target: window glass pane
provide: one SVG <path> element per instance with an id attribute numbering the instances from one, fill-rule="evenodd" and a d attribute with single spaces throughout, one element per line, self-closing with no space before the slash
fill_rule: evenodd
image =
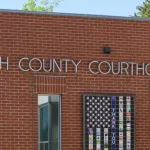
<path id="1" fill-rule="evenodd" d="M 51 123 L 51 146 L 50 144 L 51 150 L 58 150 L 59 146 L 58 147 L 59 142 L 58 144 L 59 138 L 59 125 L 58 118 L 59 120 L 58 110 L 58 106 L 59 106 L 57 102 L 53 102 L 52 105 L 51 110 L 52 108 L 52 112 L 51 117 L 52 118 Z"/>
<path id="2" fill-rule="evenodd" d="M 38 99 L 38 105 L 40 105 L 48 103 L 48 96 L 39 96 Z"/>
<path id="3" fill-rule="evenodd" d="M 40 143 L 40 150 L 44 150 L 44 146 L 43 143 Z"/>
<path id="4" fill-rule="evenodd" d="M 48 143 L 41 143 L 40 146 L 40 150 L 48 150 Z"/>
<path id="5" fill-rule="evenodd" d="M 41 107 L 40 110 L 40 141 L 48 141 L 48 105 Z"/>
<path id="6" fill-rule="evenodd" d="M 49 97 L 51 97 L 51 102 L 59 102 L 59 96 L 53 96 L 55 95 Z"/>
<path id="7" fill-rule="evenodd" d="M 48 143 L 46 143 L 45 146 L 45 150 L 48 150 Z"/>

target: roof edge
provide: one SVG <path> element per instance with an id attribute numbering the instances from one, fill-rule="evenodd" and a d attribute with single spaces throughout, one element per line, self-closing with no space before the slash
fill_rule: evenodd
<path id="1" fill-rule="evenodd" d="M 7 9 L 0 9 L 0 12 L 15 13 L 29 14 L 46 15 L 59 16 L 63 16 L 78 17 L 83 17 L 92 18 L 96 18 L 111 19 L 117 19 L 126 20 L 141 21 L 150 21 L 150 18 L 140 18 L 132 17 L 116 16 L 102 15 L 86 14 L 71 13 L 67 13 L 53 12 L 46 12 L 30 11 L 19 10 Z"/>

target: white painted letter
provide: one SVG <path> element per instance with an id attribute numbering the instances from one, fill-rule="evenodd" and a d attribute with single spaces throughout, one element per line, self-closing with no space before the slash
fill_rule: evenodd
<path id="1" fill-rule="evenodd" d="M 36 58 L 32 58 L 29 63 L 29 68 L 33 71 L 40 71 L 42 67 L 42 63 L 40 59 Z M 33 69 L 31 65 L 32 65 L 32 61 L 34 61 L 37 60 L 40 64 L 39 68 L 37 69 Z"/>
<path id="2" fill-rule="evenodd" d="M 150 75 L 150 73 L 148 71 L 148 66 L 150 66 L 150 63 L 146 65 L 145 70 L 146 74 L 149 75 Z"/>
<path id="3" fill-rule="evenodd" d="M 50 58 L 49 63 L 49 70 L 46 70 L 45 65 L 45 59 L 43 59 L 43 70 L 46 72 L 50 72 L 52 68 L 52 60 Z"/>
<path id="4" fill-rule="evenodd" d="M 92 71 L 91 66 L 93 63 L 97 63 L 98 64 L 100 62 L 96 61 L 92 61 L 89 65 L 89 69 L 91 73 L 96 74 L 100 73 L 98 72 L 96 72 Z"/>
<path id="5" fill-rule="evenodd" d="M 55 72 L 55 65 L 56 67 L 60 73 L 61 71 L 62 73 L 62 60 L 60 60 L 59 67 L 55 59 L 53 59 L 53 72 Z"/>
<path id="6" fill-rule="evenodd" d="M 116 72 L 114 72 L 114 63 L 112 62 L 111 61 L 112 73 L 116 75 L 120 73 L 120 62 L 118 62 L 118 71 Z"/>
<path id="7" fill-rule="evenodd" d="M 136 67 L 136 75 L 138 75 L 138 70 L 142 70 L 142 75 L 146 74 L 145 73 L 145 67 L 144 69 L 145 66 L 143 62 L 142 64 L 142 68 L 138 68 L 139 64 L 137 62 Z"/>
<path id="8" fill-rule="evenodd" d="M 110 63 L 106 61 L 101 61 L 103 62 L 100 62 L 98 67 L 100 72 L 100 73 L 105 74 L 106 74 L 110 73 L 111 69 L 111 67 Z M 101 66 L 103 63 L 107 64 L 109 68 L 107 72 L 102 72 L 101 70 Z"/>
<path id="9" fill-rule="evenodd" d="M 123 74 L 123 70 L 125 70 L 126 74 L 129 75 L 128 71 L 129 65 L 127 62 L 121 62 L 121 74 Z M 127 67 L 123 67 L 123 64 L 127 65 L 125 66 Z"/>
<path id="10" fill-rule="evenodd" d="M 8 57 L 6 57 L 6 62 L 2 62 L 2 58 L 0 56 L 0 71 L 2 68 L 2 64 L 6 65 L 7 67 L 7 71 L 8 69 Z"/>
<path id="11" fill-rule="evenodd" d="M 79 72 L 78 71 L 78 68 L 77 68 L 81 61 L 81 60 L 77 62 L 77 64 L 72 60 L 73 65 L 74 63 L 75 69 L 75 73 Z"/>
<path id="12" fill-rule="evenodd" d="M 68 67 L 68 63 L 67 62 L 71 60 L 69 59 L 62 59 L 62 61 L 65 61 L 65 72 L 68 72 L 68 68 L 66 67 Z"/>
<path id="13" fill-rule="evenodd" d="M 133 66 L 134 68 L 134 65 L 138 64 L 134 62 L 128 62 L 128 64 L 131 64 L 131 75 L 133 75 L 133 70 L 134 70 Z"/>
<path id="14" fill-rule="evenodd" d="M 30 70 L 28 69 L 23 69 L 21 65 L 22 61 L 25 60 L 29 60 L 29 58 L 25 57 L 21 59 L 20 59 L 19 63 L 19 67 L 22 71 L 26 71 L 26 72 Z"/>

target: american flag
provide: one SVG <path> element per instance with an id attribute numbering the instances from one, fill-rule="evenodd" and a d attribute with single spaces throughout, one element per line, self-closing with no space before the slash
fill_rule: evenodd
<path id="1" fill-rule="evenodd" d="M 94 95 L 84 95 L 84 149 L 87 150 L 134 150 L 135 148 L 135 144 L 134 140 L 135 136 L 135 125 L 134 121 L 135 117 L 134 110 L 134 97 L 132 96 L 120 96 Z"/>

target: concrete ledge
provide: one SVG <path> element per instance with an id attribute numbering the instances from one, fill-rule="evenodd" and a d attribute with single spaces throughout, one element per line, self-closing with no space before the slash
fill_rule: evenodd
<path id="1" fill-rule="evenodd" d="M 112 19 L 127 20 L 142 21 L 150 21 L 150 18 L 140 18 L 130 17 L 114 16 L 101 15 L 85 14 L 68 13 L 50 12 L 44 12 L 30 11 L 18 10 L 4 9 L 0 9 L 0 12 L 15 13 L 29 14 L 33 14 L 38 15 L 38 14 L 42 15 L 46 15 L 61 16 L 66 16 L 75 17 L 79 17 L 94 18 L 99 18 L 108 19 Z"/>

